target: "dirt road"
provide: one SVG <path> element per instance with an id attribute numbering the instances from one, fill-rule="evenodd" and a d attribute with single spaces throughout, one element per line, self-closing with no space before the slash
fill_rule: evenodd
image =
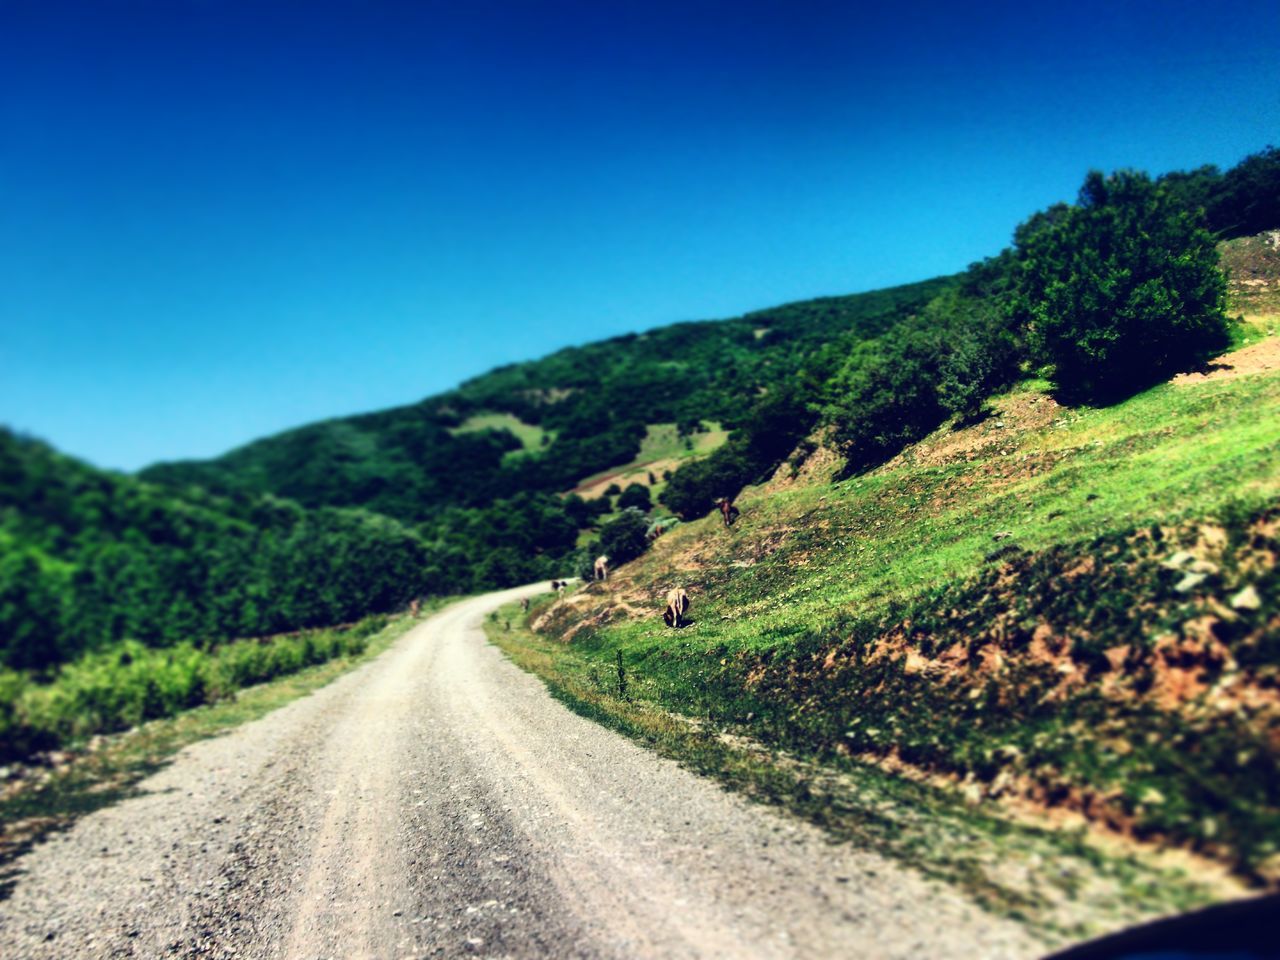
<path id="1" fill-rule="evenodd" d="M 143 783 L 144 795 L 96 812 L 25 857 L 16 891 L 0 908 L 0 957 L 212 956 L 321 958 L 458 956 L 681 957 L 1030 957 L 1042 951 L 1019 930 L 886 860 L 825 841 L 821 832 L 733 796 L 565 709 L 485 641 L 478 625 L 490 608 L 533 591 L 526 588 L 464 601 L 446 609 L 401 638 L 388 652 L 331 685 L 229 735 L 189 747 L 165 770 Z"/>

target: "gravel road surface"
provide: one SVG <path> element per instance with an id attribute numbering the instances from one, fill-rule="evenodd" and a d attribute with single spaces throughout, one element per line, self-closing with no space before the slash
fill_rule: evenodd
<path id="1" fill-rule="evenodd" d="M 535 957 L 1033 957 L 1043 952 L 1017 925 L 986 915 L 959 896 L 879 857 L 828 841 L 815 829 L 733 795 L 565 709 L 485 641 L 479 625 L 489 609 L 542 588 L 522 588 L 455 603 L 408 633 L 384 654 L 324 688 L 230 734 L 187 747 L 168 768 L 142 783 L 143 795 L 96 812 L 26 855 L 14 895 L 0 905 L 0 958 L 199 957 L 394 958 L 442 956 Z"/>

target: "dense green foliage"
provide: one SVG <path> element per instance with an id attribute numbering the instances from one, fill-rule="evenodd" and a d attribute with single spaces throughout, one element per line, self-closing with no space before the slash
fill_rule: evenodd
<path id="1" fill-rule="evenodd" d="M 1058 205 L 1026 222 L 1017 230 L 1013 296 L 1009 310 L 1028 328 L 1035 358 L 1054 365 L 1057 384 L 1066 395 L 1088 399 L 1106 398 L 1133 392 L 1173 372 L 1191 367 L 1226 346 L 1225 283 L 1217 267 L 1217 250 L 1197 211 L 1187 209 L 1143 174 L 1125 171 L 1106 177 L 1095 171 L 1086 177 L 1077 206 Z"/>
<path id="2" fill-rule="evenodd" d="M 633 483 L 620 493 L 617 502 L 618 509 L 634 508 L 646 513 L 652 508 L 651 495 L 649 487 L 639 483 Z"/>
<path id="3" fill-rule="evenodd" d="M 1158 182 L 1181 206 L 1190 211 L 1203 210 L 1207 226 L 1219 240 L 1253 235 L 1280 226 L 1280 149 L 1270 147 L 1247 157 L 1226 173 L 1221 173 L 1216 166 L 1207 165 L 1192 171 L 1173 172 L 1160 177 Z"/>
<path id="4" fill-rule="evenodd" d="M 953 414 L 967 420 L 978 415 L 982 401 L 994 391 L 1010 384 L 1017 374 L 1016 338 L 991 301 L 971 298 L 955 290 L 941 296 L 886 337 L 857 346 L 831 384 L 826 414 L 833 427 L 833 437 L 846 457 L 848 473 L 875 465 L 898 452 L 902 447 L 925 436 Z"/>
<path id="5" fill-rule="evenodd" d="M 724 445 L 705 458 L 685 465 L 673 474 L 660 499 L 665 506 L 686 521 L 706 514 L 721 498 L 733 499 L 746 485 L 763 481 L 778 466 L 813 427 L 817 416 L 811 408 L 810 399 L 817 396 L 820 388 L 811 376 L 807 381 L 788 381 L 768 392 L 753 405 L 744 423 Z"/>
<path id="6" fill-rule="evenodd" d="M 308 631 L 301 634 L 235 642 L 204 650 L 186 642 L 158 651 L 133 640 L 118 643 L 65 664 L 46 683 L 35 683 L 28 675 L 0 668 L 0 763 L 21 758 L 37 750 L 52 749 L 78 737 L 124 729 L 229 696 L 233 691 L 339 657 L 362 653 L 370 635 L 385 627 L 386 617 L 375 616 L 349 629 Z"/>
<path id="7" fill-rule="evenodd" d="M 393 519 L 363 512 L 327 509 L 308 511 L 274 497 L 218 497 L 193 489 L 182 495 L 131 478 L 101 471 L 56 453 L 45 445 L 0 430 L 0 541 L 5 547 L 0 566 L 0 662 L 16 669 L 42 669 L 118 640 L 134 639 L 154 648 L 354 621 L 371 613 L 393 610 L 418 595 L 441 590 L 440 573 L 423 539 Z"/>

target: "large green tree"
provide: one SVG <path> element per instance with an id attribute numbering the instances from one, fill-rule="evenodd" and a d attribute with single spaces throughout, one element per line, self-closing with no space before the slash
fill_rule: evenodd
<path id="1" fill-rule="evenodd" d="M 1190 210 L 1141 172 L 1123 171 L 1107 176 L 1095 171 L 1087 175 L 1075 206 L 1059 205 L 1024 222 L 1015 235 L 1014 291 L 1009 303 L 1016 317 L 1026 324 L 1037 360 L 1053 364 L 1059 392 L 1076 399 L 1107 400 L 1126 395 L 1176 371 L 1192 367 L 1226 345 L 1225 282 L 1218 268 L 1214 239 L 1204 227 L 1198 211 Z"/>

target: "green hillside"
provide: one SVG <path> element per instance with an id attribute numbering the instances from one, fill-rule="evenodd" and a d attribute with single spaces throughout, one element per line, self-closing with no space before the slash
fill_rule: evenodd
<path id="1" fill-rule="evenodd" d="M 701 420 L 739 426 L 749 414 L 752 400 L 764 389 L 859 341 L 879 336 L 956 282 L 945 278 L 870 293 L 805 301 L 718 322 L 685 323 L 560 351 L 542 359 L 500 368 L 414 405 L 311 425 L 247 445 L 214 460 L 156 465 L 142 472 L 143 478 L 176 486 L 197 485 L 220 491 L 271 492 L 309 506 L 359 506 L 412 522 L 423 522 L 445 506 L 480 507 L 521 492 L 567 492 L 587 478 L 636 461 L 650 425 L 674 423 L 692 433 Z"/>

